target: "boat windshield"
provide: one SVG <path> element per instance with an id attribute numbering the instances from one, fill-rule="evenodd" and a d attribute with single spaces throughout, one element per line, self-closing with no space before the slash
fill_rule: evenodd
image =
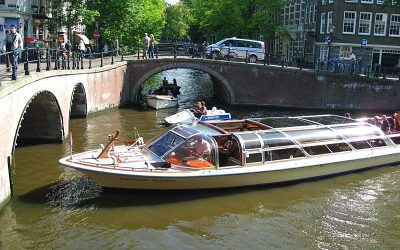
<path id="1" fill-rule="evenodd" d="M 216 143 L 209 137 L 201 134 L 197 134 L 189 138 L 183 143 L 178 146 L 164 157 L 164 159 L 172 164 L 179 166 L 196 168 L 215 167 L 215 153 Z"/>
<path id="2" fill-rule="evenodd" d="M 171 131 L 170 131 L 166 133 L 156 141 L 149 145 L 148 149 L 157 155 L 161 157 L 162 156 L 167 152 L 176 146 L 182 143 L 185 139 L 177 134 Z"/>

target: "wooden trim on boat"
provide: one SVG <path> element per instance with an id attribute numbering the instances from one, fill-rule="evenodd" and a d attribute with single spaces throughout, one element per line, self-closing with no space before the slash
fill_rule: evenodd
<path id="1" fill-rule="evenodd" d="M 102 158 L 106 158 L 110 157 L 108 155 L 109 151 L 112 147 L 114 145 L 115 141 L 117 141 L 119 137 L 119 131 L 117 131 L 115 135 L 111 138 L 110 142 L 105 146 L 98 156 L 97 159 Z"/>

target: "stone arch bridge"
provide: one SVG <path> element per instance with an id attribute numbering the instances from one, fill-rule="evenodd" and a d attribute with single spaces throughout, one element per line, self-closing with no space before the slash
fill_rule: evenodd
<path id="1" fill-rule="evenodd" d="M 211 75 L 218 96 L 229 104 L 248 105 L 264 105 L 303 108 L 334 109 L 374 109 L 389 110 L 400 109 L 398 84 L 390 81 L 376 82 L 372 79 L 364 78 L 342 78 L 332 75 L 322 75 L 316 72 L 260 65 L 201 59 L 178 58 L 176 59 L 139 60 L 129 60 L 100 68 L 83 70 L 48 71 L 30 75 L 13 82 L 3 82 L 0 88 L 0 113 L 2 117 L 0 121 L 1 146 L 0 151 L 0 207 L 11 196 L 12 184 L 12 159 L 15 148 L 20 142 L 35 140 L 62 141 L 68 133 L 70 118 L 76 116 L 85 116 L 89 113 L 98 111 L 136 101 L 141 84 L 152 75 L 165 70 L 177 68 L 190 68 L 203 71 Z"/>

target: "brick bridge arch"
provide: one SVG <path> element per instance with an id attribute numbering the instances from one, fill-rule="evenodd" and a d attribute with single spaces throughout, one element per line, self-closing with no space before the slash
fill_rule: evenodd
<path id="1" fill-rule="evenodd" d="M 149 78 L 153 75 L 166 70 L 181 68 L 185 68 L 197 70 L 207 73 L 212 77 L 218 80 L 213 84 L 216 84 L 216 90 L 224 100 L 228 103 L 235 103 L 235 99 L 236 100 L 234 91 L 228 79 L 215 69 L 206 64 L 195 62 L 167 60 L 163 60 L 163 62 L 157 61 L 150 62 L 148 61 L 141 61 L 144 62 L 140 67 L 141 62 L 135 62 L 135 65 L 130 65 L 129 69 L 134 71 L 132 75 L 132 81 L 133 87 L 130 93 L 130 101 L 136 103 L 138 98 L 140 86 Z"/>

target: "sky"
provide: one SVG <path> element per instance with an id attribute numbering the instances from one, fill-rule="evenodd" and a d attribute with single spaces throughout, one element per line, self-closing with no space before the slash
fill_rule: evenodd
<path id="1" fill-rule="evenodd" d="M 165 2 L 172 4 L 174 4 L 179 0 L 165 0 Z"/>

